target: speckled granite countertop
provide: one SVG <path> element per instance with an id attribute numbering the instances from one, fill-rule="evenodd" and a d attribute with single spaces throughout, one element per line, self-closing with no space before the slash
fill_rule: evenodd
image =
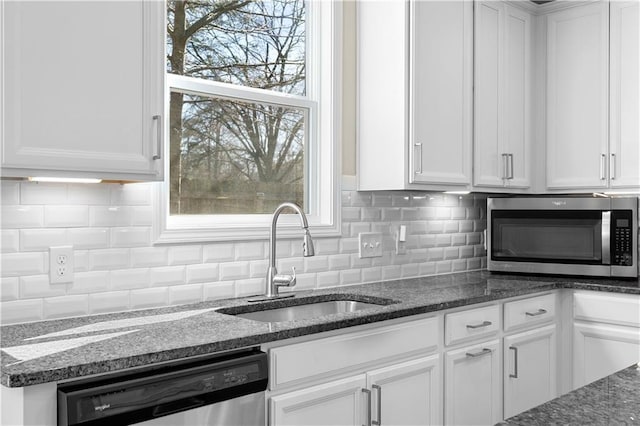
<path id="1" fill-rule="evenodd" d="M 605 378 L 592 383 L 504 421 L 499 425 L 581 425 L 619 425 L 640 424 L 640 369 L 634 365 Z"/>
<path id="2" fill-rule="evenodd" d="M 263 323 L 220 313 L 217 309 L 246 310 L 249 305 L 255 310 L 258 306 L 247 302 L 247 298 L 220 300 L 195 304 L 139 311 L 4 326 L 0 328 L 0 345 L 1 385 L 18 387 L 68 379 L 201 355 L 242 348 L 279 340 L 369 323 L 560 288 L 570 288 L 625 293 L 640 294 L 639 280 L 631 281 L 604 279 L 537 277 L 501 275 L 480 271 L 393 281 L 321 290 L 297 292 L 295 298 L 266 303 L 274 305 L 308 301 L 324 301 L 347 296 L 355 300 L 388 303 L 378 308 L 291 322 Z"/>

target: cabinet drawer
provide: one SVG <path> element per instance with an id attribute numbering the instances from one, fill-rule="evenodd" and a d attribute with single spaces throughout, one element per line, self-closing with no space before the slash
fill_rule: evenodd
<path id="1" fill-rule="evenodd" d="M 556 298 L 555 294 L 548 294 L 504 303 L 504 327 L 505 331 L 525 327 L 530 324 L 535 324 L 544 323 L 553 320 L 555 316 Z"/>
<path id="2" fill-rule="evenodd" d="M 580 320 L 600 322 L 630 326 L 640 327 L 640 295 L 610 294 L 598 292 L 574 292 L 574 319 Z"/>
<path id="3" fill-rule="evenodd" d="M 459 342 L 490 335 L 496 333 L 500 328 L 500 314 L 498 305 L 488 306 L 445 315 L 445 341 L 446 345 L 451 345 Z"/>
<path id="4" fill-rule="evenodd" d="M 438 317 L 426 319 L 372 329 L 274 348 L 270 350 L 270 389 L 275 389 L 280 386 L 301 381 L 307 382 L 311 378 L 352 370 L 360 366 L 368 366 L 387 360 L 436 350 L 438 343 Z"/>

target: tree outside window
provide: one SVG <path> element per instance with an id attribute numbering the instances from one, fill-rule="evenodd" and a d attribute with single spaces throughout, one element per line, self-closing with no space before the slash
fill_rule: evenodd
<path id="1" fill-rule="evenodd" d="M 306 97 L 306 36 L 305 3 L 301 0 L 229 0 L 171 1 L 167 1 L 167 71 L 172 74 L 215 82 L 239 88 L 232 97 L 214 90 L 210 93 L 192 93 L 179 87 L 172 87 L 170 97 L 170 185 L 170 215 L 271 213 L 281 201 L 293 201 L 304 206 L 308 176 L 307 153 L 310 133 L 310 109 L 301 107 L 299 102 L 287 103 L 291 99 Z M 242 96 L 244 88 L 253 92 L 262 90 L 279 95 L 278 102 L 258 102 Z"/>

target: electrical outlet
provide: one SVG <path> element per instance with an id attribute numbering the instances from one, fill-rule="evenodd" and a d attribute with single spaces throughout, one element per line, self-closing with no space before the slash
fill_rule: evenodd
<path id="1" fill-rule="evenodd" d="M 361 258 L 382 257 L 382 233 L 369 232 L 371 233 L 359 233 L 359 257 Z"/>
<path id="2" fill-rule="evenodd" d="M 73 282 L 74 267 L 73 256 L 73 246 L 59 246 L 57 247 L 50 247 L 50 251 L 49 255 L 50 261 L 50 281 L 52 284 L 61 283 L 69 283 Z"/>

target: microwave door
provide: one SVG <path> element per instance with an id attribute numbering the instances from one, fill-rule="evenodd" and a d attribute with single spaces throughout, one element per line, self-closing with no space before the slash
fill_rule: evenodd
<path id="1" fill-rule="evenodd" d="M 601 239 L 602 239 L 602 265 L 611 265 L 611 211 L 603 211 L 602 214 Z"/>

